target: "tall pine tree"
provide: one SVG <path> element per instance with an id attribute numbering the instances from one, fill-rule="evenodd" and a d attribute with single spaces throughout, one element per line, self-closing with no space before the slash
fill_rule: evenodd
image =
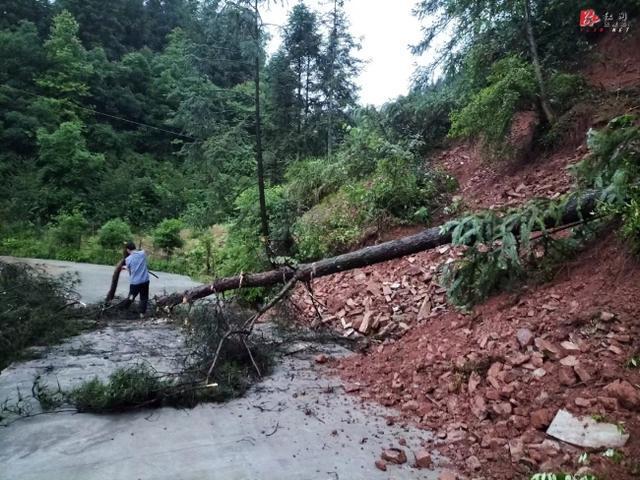
<path id="1" fill-rule="evenodd" d="M 327 136 L 326 147 L 327 155 L 331 157 L 334 144 L 342 140 L 344 129 L 344 124 L 348 122 L 348 110 L 356 106 L 357 98 L 357 87 L 354 80 L 360 71 L 362 62 L 353 53 L 360 49 L 360 45 L 349 32 L 349 23 L 344 12 L 344 0 L 334 0 L 332 10 L 326 23 L 330 33 L 327 41 L 324 46 L 320 64 L 321 76 L 321 86 L 325 101 L 324 109 L 326 120 L 326 128 Z"/>

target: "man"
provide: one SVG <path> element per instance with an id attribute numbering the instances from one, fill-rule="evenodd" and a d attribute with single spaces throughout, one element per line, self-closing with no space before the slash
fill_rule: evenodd
<path id="1" fill-rule="evenodd" d="M 128 270 L 130 275 L 130 288 L 128 298 L 124 301 L 124 306 L 129 307 L 137 295 L 140 294 L 140 317 L 142 318 L 146 312 L 149 295 L 149 273 L 147 265 L 146 253 L 142 250 L 137 250 L 135 244 L 129 240 L 126 245 L 126 250 L 128 254 L 125 260 L 125 266 L 122 268 Z"/>

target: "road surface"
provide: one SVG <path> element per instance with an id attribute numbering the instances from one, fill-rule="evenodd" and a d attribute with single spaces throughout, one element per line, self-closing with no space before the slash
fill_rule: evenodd
<path id="1" fill-rule="evenodd" d="M 0 429 L 0 480 L 206 480 L 342 480 L 437 479 L 439 470 L 419 470 L 411 467 L 413 455 L 430 436 L 429 432 L 398 424 L 387 426 L 386 418 L 398 413 L 376 405 L 363 405 L 356 397 L 346 394 L 340 380 L 313 361 L 313 356 L 319 352 L 337 356 L 349 353 L 340 347 L 298 342 L 289 346 L 289 354 L 282 356 L 273 374 L 252 388 L 245 397 L 222 404 L 204 404 L 188 411 L 165 408 L 114 415 L 59 413 L 19 418 Z M 41 375 L 44 383 L 66 389 L 95 376 L 106 378 L 115 368 L 144 361 L 165 372 L 177 368 L 173 360 L 184 352 L 181 331 L 163 319 L 129 321 L 113 321 L 97 330 L 70 339 L 62 345 L 51 348 L 42 358 L 14 364 L 0 373 L 0 403 L 16 404 L 19 389 L 23 397 L 29 393 L 36 375 Z M 37 260 L 50 272 L 77 271 L 83 281 L 79 290 L 86 302 L 101 299 L 110 273 L 110 267 Z M 389 465 L 386 473 L 373 466 L 383 448 L 398 446 L 402 437 L 409 462 L 401 466 Z M 184 288 L 194 283 L 185 278 L 161 273 L 155 288 Z M 37 413 L 39 406 L 31 400 L 33 413 Z M 442 462 L 434 451 L 436 465 Z"/>
<path id="2" fill-rule="evenodd" d="M 56 276 L 66 273 L 70 273 L 78 276 L 80 283 L 76 289 L 85 303 L 94 303 L 104 300 L 109 289 L 114 269 L 114 266 L 97 265 L 56 260 L 48 260 L 0 256 L 0 261 L 25 263 L 42 269 L 49 274 Z M 166 292 L 172 292 L 184 290 L 201 284 L 191 280 L 186 276 L 169 273 L 161 273 L 155 272 L 160 278 L 151 277 L 150 284 L 150 296 L 160 295 Z M 121 273 L 116 295 L 124 298 L 128 295 L 129 282 L 127 271 Z"/>

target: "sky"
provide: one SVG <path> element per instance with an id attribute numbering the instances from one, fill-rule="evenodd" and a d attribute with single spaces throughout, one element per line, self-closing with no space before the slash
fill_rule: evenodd
<path id="1" fill-rule="evenodd" d="M 418 65 L 428 64 L 428 57 L 418 58 L 410 53 L 409 45 L 417 43 L 421 39 L 420 22 L 410 13 L 417 0 L 350 0 L 346 0 L 344 8 L 351 24 L 350 32 L 361 41 L 362 48 L 356 55 L 366 62 L 356 83 L 360 88 L 360 103 L 378 106 L 408 92 L 412 75 Z M 285 0 L 284 4 L 272 2 L 268 9 L 264 8 L 261 14 L 264 22 L 268 24 L 286 25 L 288 12 L 297 2 L 296 0 Z M 334 3 L 330 0 L 306 0 L 305 3 L 309 8 L 323 12 L 329 11 Z M 269 30 L 272 36 L 267 50 L 271 54 L 276 51 L 281 42 L 279 28 L 270 25 Z"/>

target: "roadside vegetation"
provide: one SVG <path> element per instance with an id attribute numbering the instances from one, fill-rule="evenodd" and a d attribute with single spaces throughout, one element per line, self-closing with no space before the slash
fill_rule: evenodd
<path id="1" fill-rule="evenodd" d="M 31 267 L 24 265 L 0 262 L 0 296 L 2 303 L 0 310 L 0 372 L 13 361 L 30 355 L 26 348 L 34 346 L 46 346 L 57 342 L 66 337 L 79 333 L 88 326 L 74 308 L 73 293 L 74 280 L 69 277 L 54 279 Z"/>
<path id="2" fill-rule="evenodd" d="M 0 171 L 6 180 L 0 188 L 0 254 L 112 264 L 119 260 L 122 241 L 132 239 L 151 253 L 151 267 L 185 274 L 202 280 L 268 268 L 282 259 L 286 262 L 305 261 L 347 251 L 398 225 L 427 225 L 447 211 L 457 184 L 428 161 L 434 152 L 455 140 L 478 141 L 495 161 L 507 161 L 521 154 L 510 142 L 512 121 L 520 111 L 534 112 L 539 119 L 532 148 L 553 148 L 563 142 L 563 127 L 576 106 L 593 94 L 575 68 L 590 54 L 589 38 L 573 35 L 573 2 L 558 2 L 545 9 L 532 2 L 539 65 L 532 56 L 532 45 L 522 38 L 523 12 L 509 5 L 441 1 L 419 3 L 416 14 L 433 22 L 433 33 L 452 21 L 460 28 L 440 57 L 445 73 L 435 82 L 427 70 L 418 72 L 410 93 L 379 108 L 358 106 L 354 80 L 362 66 L 355 55 L 359 47 L 340 4 L 329 12 L 317 12 L 301 3 L 293 7 L 284 30 L 282 47 L 268 60 L 260 49 L 265 203 L 270 236 L 265 237 L 257 183 L 253 100 L 255 44 L 244 41 L 254 13 L 242 4 L 177 2 L 172 10 L 158 11 L 153 4 L 123 0 L 130 10 L 113 7 L 111 24 L 99 23 L 90 12 L 107 7 L 97 0 L 79 2 L 35 2 L 30 11 L 11 1 L 0 25 L 4 63 L 0 69 L 1 139 Z M 430 47 L 431 35 L 414 47 L 417 54 Z M 501 15 L 490 15 L 490 8 L 502 8 Z M 124 28 L 133 21 L 141 27 Z M 158 28 L 141 28 L 152 23 Z"/>

